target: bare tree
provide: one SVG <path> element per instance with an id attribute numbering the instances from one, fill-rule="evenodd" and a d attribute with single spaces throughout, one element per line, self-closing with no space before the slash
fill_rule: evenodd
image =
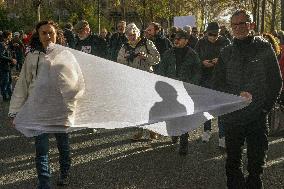
<path id="1" fill-rule="evenodd" d="M 276 15 L 276 10 L 278 2 L 278 0 L 273 0 L 272 3 L 272 16 L 271 23 L 270 32 L 274 31 L 275 29 Z"/>
<path id="2" fill-rule="evenodd" d="M 281 0 L 281 30 L 284 30 L 284 0 Z"/>

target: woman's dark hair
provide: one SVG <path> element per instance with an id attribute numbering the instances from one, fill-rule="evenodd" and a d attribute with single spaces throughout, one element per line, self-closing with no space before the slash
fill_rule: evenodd
<path id="1" fill-rule="evenodd" d="M 57 35 L 57 40 L 56 40 L 58 44 L 65 45 L 65 40 L 64 36 L 60 31 L 58 24 L 51 20 L 43 20 L 45 21 L 41 21 L 36 25 L 35 30 L 35 32 L 33 34 L 31 38 L 30 44 L 31 48 L 35 50 L 44 51 L 44 49 L 41 42 L 40 43 L 39 34 L 39 30 L 41 26 L 46 25 L 51 25 L 55 28 Z"/>

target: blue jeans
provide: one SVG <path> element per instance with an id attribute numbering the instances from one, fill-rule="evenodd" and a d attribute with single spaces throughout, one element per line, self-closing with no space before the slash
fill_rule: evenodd
<path id="1" fill-rule="evenodd" d="M 49 185 L 49 181 L 51 176 L 50 171 L 48 156 L 49 146 L 48 141 L 48 137 L 49 135 L 45 133 L 35 137 L 36 159 L 35 157 L 36 166 L 38 177 L 39 185 L 43 188 L 49 188 L 44 186 Z M 69 141 L 69 137 L 67 133 L 56 133 L 55 135 L 54 133 L 57 143 L 57 147 L 59 152 L 60 174 L 63 175 L 67 175 L 69 171 L 71 163 L 70 152 Z"/>
<path id="2" fill-rule="evenodd" d="M 225 137 L 225 132 L 224 125 L 221 120 L 222 119 L 218 119 L 219 136 L 219 138 L 221 138 Z M 211 131 L 211 120 L 209 120 L 205 122 L 204 125 L 204 131 Z"/>
<path id="3" fill-rule="evenodd" d="M 3 97 L 4 98 L 10 98 L 12 94 L 12 82 L 11 71 L 0 70 L 0 82 L 1 94 Z"/>

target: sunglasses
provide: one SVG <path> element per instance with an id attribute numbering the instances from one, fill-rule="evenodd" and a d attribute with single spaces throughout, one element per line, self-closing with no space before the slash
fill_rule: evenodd
<path id="1" fill-rule="evenodd" d="M 220 34 L 215 33 L 208 33 L 208 36 L 216 37 Z"/>

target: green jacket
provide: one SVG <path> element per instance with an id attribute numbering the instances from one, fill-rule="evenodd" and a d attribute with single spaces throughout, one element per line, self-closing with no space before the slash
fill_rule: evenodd
<path id="1" fill-rule="evenodd" d="M 171 78 L 198 85 L 199 83 L 201 68 L 200 60 L 196 52 L 190 48 L 186 47 L 188 48 L 183 57 L 181 62 L 179 64 L 180 68 L 178 72 L 177 69 L 177 65 L 175 52 L 175 48 L 173 48 L 165 52 L 162 57 L 161 62 L 157 71 L 157 74 L 167 77 Z"/>

